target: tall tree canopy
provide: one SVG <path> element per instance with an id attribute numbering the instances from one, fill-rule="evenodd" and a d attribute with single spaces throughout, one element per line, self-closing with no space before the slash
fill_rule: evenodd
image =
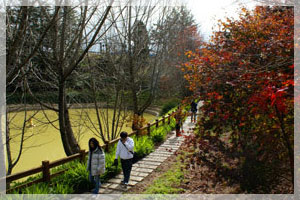
<path id="1" fill-rule="evenodd" d="M 161 45 L 162 50 L 160 51 L 163 63 L 162 67 L 162 71 L 160 81 L 160 90 L 161 95 L 172 94 L 183 96 L 187 96 L 189 92 L 186 88 L 187 82 L 183 77 L 183 73 L 181 72 L 179 67 L 183 63 L 187 61 L 185 54 L 186 51 L 194 51 L 201 46 L 203 40 L 199 32 L 198 27 L 190 11 L 185 7 L 174 7 L 171 11 L 161 23 L 157 24 L 157 29 L 152 32 L 152 37 L 157 40 L 161 40 L 162 46 Z"/>

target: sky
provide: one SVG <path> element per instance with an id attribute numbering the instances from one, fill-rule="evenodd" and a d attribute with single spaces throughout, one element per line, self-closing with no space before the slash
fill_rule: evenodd
<path id="1" fill-rule="evenodd" d="M 191 12 L 194 16 L 196 22 L 200 27 L 200 31 L 203 35 L 205 40 L 207 41 L 212 33 L 212 29 L 216 30 L 218 21 L 219 19 L 223 20 L 229 17 L 237 18 L 239 13 L 239 9 L 242 5 L 249 9 L 253 9 L 257 3 L 252 0 L 187 0 L 187 5 L 186 3 L 187 8 L 191 10 Z"/>

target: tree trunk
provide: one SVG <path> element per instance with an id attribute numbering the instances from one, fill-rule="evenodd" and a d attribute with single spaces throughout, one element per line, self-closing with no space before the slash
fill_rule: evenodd
<path id="1" fill-rule="evenodd" d="M 290 167 L 290 171 L 292 179 L 292 183 L 294 186 L 294 151 L 292 146 L 288 135 L 285 130 L 285 126 L 283 117 L 281 113 L 279 111 L 276 105 L 275 104 L 275 108 L 277 116 L 280 122 L 281 131 L 282 133 L 282 138 L 284 139 L 286 148 L 287 148 L 289 157 Z"/>
<path id="2" fill-rule="evenodd" d="M 138 111 L 138 102 L 136 86 L 135 79 L 135 75 L 133 59 L 132 55 L 131 34 L 131 6 L 129 6 L 128 25 L 128 64 L 130 79 L 130 87 L 132 99 L 133 113 L 132 130 L 136 130 L 135 118 L 136 114 L 138 116 L 140 115 Z"/>
<path id="3" fill-rule="evenodd" d="M 129 20 L 128 25 L 128 63 L 130 78 L 130 86 L 133 103 L 133 114 L 139 114 L 138 111 L 138 105 L 137 94 L 135 81 L 135 77 L 134 66 L 132 54 L 131 35 L 131 6 L 129 6 L 129 17 L 128 15 Z"/>
<path id="4" fill-rule="evenodd" d="M 60 81 L 59 88 L 59 103 L 58 101 L 59 107 L 59 122 L 61 138 L 65 153 L 68 156 L 79 152 L 79 146 L 74 136 L 71 125 L 69 117 L 68 109 L 67 107 L 65 95 L 65 83 L 64 81 Z"/>
<path id="5" fill-rule="evenodd" d="M 7 114 L 6 115 L 6 142 L 5 147 L 6 145 L 6 151 L 7 157 L 8 167 L 6 175 L 10 175 L 12 172 L 13 167 L 12 166 L 12 160 L 10 148 L 10 139 L 9 124 Z"/>
<path id="6" fill-rule="evenodd" d="M 76 139 L 75 139 L 71 124 L 71 122 L 69 116 L 69 112 L 67 107 L 65 103 L 65 120 L 66 132 L 68 143 L 71 149 L 72 154 L 79 153 L 80 151 L 80 147 Z"/>

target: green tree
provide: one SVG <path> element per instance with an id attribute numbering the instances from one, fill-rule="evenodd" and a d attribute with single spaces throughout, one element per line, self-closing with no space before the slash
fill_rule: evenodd
<path id="1" fill-rule="evenodd" d="M 159 52 L 162 56 L 162 64 L 161 68 L 163 69 L 160 77 L 160 94 L 165 95 L 163 94 L 172 95 L 187 96 L 190 92 L 186 89 L 187 81 L 183 78 L 183 74 L 180 69 L 181 64 L 187 61 L 187 57 L 185 55 L 185 51 L 194 51 L 201 46 L 202 38 L 198 30 L 198 27 L 190 11 L 185 7 L 175 7 L 168 13 L 164 20 L 160 21 L 156 26 L 158 27 L 152 32 L 152 37 L 157 41 L 162 42 L 161 50 Z"/>

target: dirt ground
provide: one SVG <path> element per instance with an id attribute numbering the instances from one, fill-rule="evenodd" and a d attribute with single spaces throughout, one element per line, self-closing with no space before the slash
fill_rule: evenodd
<path id="1" fill-rule="evenodd" d="M 155 170 L 142 181 L 130 189 L 128 192 L 134 194 L 140 194 L 146 191 L 146 190 L 156 179 L 160 177 L 170 169 L 172 165 L 178 162 L 178 158 L 183 163 L 185 163 L 183 170 L 184 170 L 184 178 L 179 187 L 184 190 L 184 194 L 240 194 L 246 192 L 242 190 L 238 180 L 241 178 L 235 169 L 237 169 L 238 161 L 237 159 L 231 156 L 231 154 L 223 150 L 222 143 L 215 141 L 212 139 L 201 139 L 195 143 L 199 145 L 192 145 L 195 140 L 195 136 L 191 135 L 191 136 L 186 137 L 185 141 L 178 150 L 166 160 Z M 270 193 L 293 193 L 289 186 L 287 185 L 287 189 L 281 188 L 276 188 Z M 223 145 L 226 144 L 226 138 L 223 138 Z M 281 182 L 280 187 L 283 187 L 285 184 Z"/>

